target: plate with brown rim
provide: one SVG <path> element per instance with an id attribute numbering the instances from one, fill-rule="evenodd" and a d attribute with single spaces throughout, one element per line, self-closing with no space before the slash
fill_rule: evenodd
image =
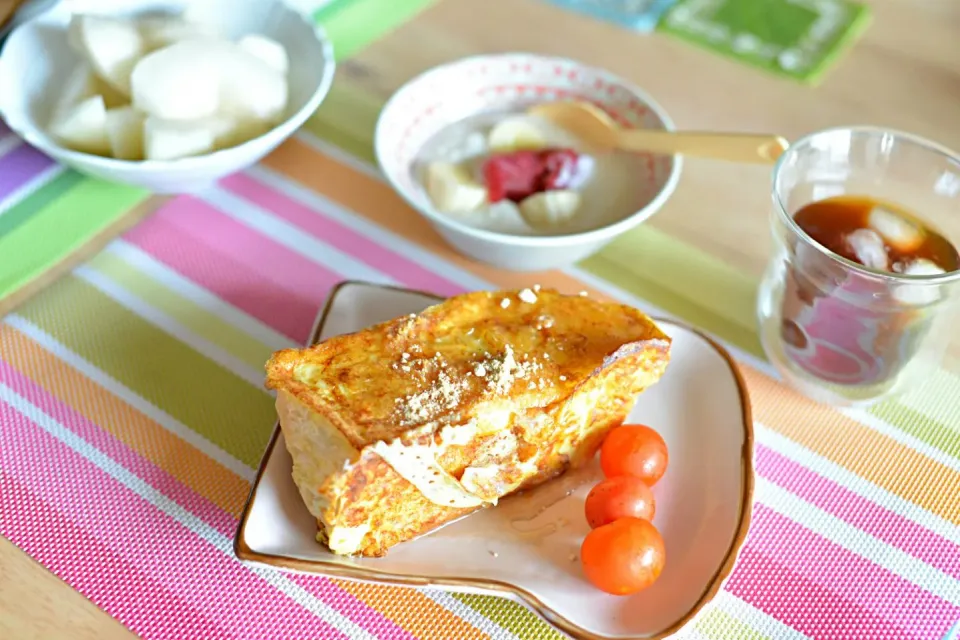
<path id="1" fill-rule="evenodd" d="M 747 388 L 731 356 L 719 345 L 692 328 L 672 320 L 655 319 L 672 340 L 671 360 L 663 379 L 640 395 L 627 421 L 647 424 L 659 431 L 667 443 L 671 457 L 666 476 L 653 488 L 657 506 L 654 522 L 665 540 L 667 558 L 664 571 L 652 587 L 631 596 L 612 596 L 595 589 L 583 578 L 578 557 L 579 546 L 589 529 L 583 514 L 583 498 L 602 476 L 597 461 L 529 491 L 502 499 L 497 507 L 482 510 L 417 539 L 396 545 L 382 558 L 337 557 L 316 540 L 316 524 L 303 503 L 291 476 L 291 460 L 279 428 L 275 428 L 245 506 L 235 540 L 235 553 L 242 562 L 286 570 L 392 585 L 439 587 L 455 591 L 504 596 L 520 602 L 569 635 L 590 640 L 656 639 L 668 636 L 694 617 L 716 594 L 733 567 L 749 528 L 753 485 L 753 427 Z M 406 314 L 415 313 L 439 300 L 428 294 L 361 282 L 344 282 L 334 289 L 319 317 L 310 342 L 353 331 Z"/>

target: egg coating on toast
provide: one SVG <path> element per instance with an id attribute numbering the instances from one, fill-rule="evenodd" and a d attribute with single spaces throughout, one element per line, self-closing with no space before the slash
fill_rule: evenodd
<path id="1" fill-rule="evenodd" d="M 512 493 L 530 488 L 592 459 L 607 432 L 625 419 L 639 393 L 662 377 L 669 360 L 670 340 L 647 315 L 629 306 L 546 290 L 477 292 L 454 296 L 417 314 L 400 317 L 351 334 L 333 337 L 307 348 L 277 351 L 267 364 L 267 387 L 277 390 L 277 408 L 287 447 L 293 459 L 293 478 L 306 505 L 318 523 L 318 538 L 339 555 L 381 556 L 393 545 L 421 535 Z"/>

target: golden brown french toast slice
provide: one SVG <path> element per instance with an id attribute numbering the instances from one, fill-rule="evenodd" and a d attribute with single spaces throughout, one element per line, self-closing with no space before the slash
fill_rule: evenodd
<path id="1" fill-rule="evenodd" d="M 293 460 L 293 477 L 310 512 L 317 520 L 321 538 L 335 553 L 379 556 L 396 543 L 408 540 L 519 490 L 532 487 L 592 458 L 608 430 L 621 423 L 633 406 L 636 395 L 661 377 L 669 360 L 670 339 L 642 312 L 627 306 L 544 290 L 477 292 L 454 296 L 417 314 L 402 317 L 350 334 L 331 338 L 309 348 L 277 351 L 267 365 L 267 386 L 278 391 L 277 408 L 285 440 Z"/>

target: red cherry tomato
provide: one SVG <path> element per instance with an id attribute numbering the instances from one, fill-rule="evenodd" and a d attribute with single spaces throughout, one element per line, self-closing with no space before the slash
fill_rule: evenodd
<path id="1" fill-rule="evenodd" d="M 667 446 L 661 436 L 651 428 L 643 425 L 623 425 L 612 430 L 606 437 L 601 447 L 600 456 L 601 467 L 605 475 L 610 478 L 622 475 L 629 475 L 639 478 L 652 487 L 665 473 L 668 462 Z"/>
<path id="2" fill-rule="evenodd" d="M 618 476 L 601 481 L 589 493 L 585 502 L 585 516 L 591 528 L 597 528 L 624 517 L 633 517 L 652 521 L 655 511 L 655 499 L 649 487 L 640 479 L 632 476 Z"/>
<path id="3" fill-rule="evenodd" d="M 665 547 L 660 533 L 649 521 L 630 517 L 626 517 L 592 530 L 583 541 L 580 554 L 582 568 L 587 579 L 600 590 L 615 595 L 627 595 L 635 593 L 652 585 L 660 575 L 665 563 Z"/>

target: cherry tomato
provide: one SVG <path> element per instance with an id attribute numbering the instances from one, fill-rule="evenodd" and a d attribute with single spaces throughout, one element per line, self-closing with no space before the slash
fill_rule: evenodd
<path id="1" fill-rule="evenodd" d="M 627 595 L 635 593 L 652 585 L 662 572 L 665 562 L 665 547 L 660 533 L 648 520 L 626 517 L 592 530 L 583 541 L 580 554 L 583 571 L 588 580 L 602 591 L 615 595 Z"/>
<path id="2" fill-rule="evenodd" d="M 652 520 L 655 512 L 655 499 L 649 487 L 640 479 L 632 476 L 618 476 L 601 481 L 589 493 L 585 502 L 585 516 L 591 528 L 596 528 L 610 523 L 620 518 L 631 517 Z"/>
<path id="3" fill-rule="evenodd" d="M 652 487 L 663 475 L 668 465 L 668 453 L 666 444 L 660 435 L 648 426 L 638 425 L 623 425 L 612 430 L 606 437 L 601 447 L 600 456 L 601 467 L 605 475 L 610 478 L 622 475 L 629 475 L 639 478 Z"/>

